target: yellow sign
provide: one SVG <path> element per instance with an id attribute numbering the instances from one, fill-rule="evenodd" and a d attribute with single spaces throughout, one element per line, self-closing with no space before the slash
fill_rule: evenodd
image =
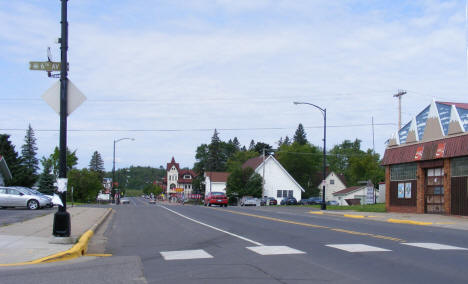
<path id="1" fill-rule="evenodd" d="M 175 191 L 178 192 L 184 192 L 184 189 L 182 188 L 175 188 Z"/>

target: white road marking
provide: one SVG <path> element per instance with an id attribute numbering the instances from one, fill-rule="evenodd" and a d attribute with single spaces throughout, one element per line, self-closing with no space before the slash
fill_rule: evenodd
<path id="1" fill-rule="evenodd" d="M 201 249 L 197 249 L 199 250 L 190 250 L 172 251 L 160 252 L 160 253 L 165 260 L 181 260 L 194 259 L 198 259 L 213 258 L 213 256 Z"/>
<path id="2" fill-rule="evenodd" d="M 381 248 L 362 244 L 328 244 L 330 245 L 326 245 L 326 246 L 350 252 L 375 252 L 392 251 L 385 249 Z"/>
<path id="3" fill-rule="evenodd" d="M 285 246 L 258 246 L 254 247 L 245 247 L 248 249 L 258 254 L 263 255 L 274 255 L 295 254 L 305 254 L 305 252 Z"/>
<path id="4" fill-rule="evenodd" d="M 223 230 L 213 226 L 207 224 L 189 217 L 179 213 L 164 206 L 160 205 L 157 205 L 175 214 L 194 222 L 199 224 L 210 228 L 224 233 L 238 238 L 251 243 L 257 246 L 263 246 L 263 244 L 252 240 L 242 236 Z"/>
<path id="5" fill-rule="evenodd" d="M 435 243 L 403 243 L 403 245 L 407 245 L 412 246 L 429 249 L 434 250 L 468 250 L 467 248 L 458 247 L 454 246 L 447 245 Z"/>

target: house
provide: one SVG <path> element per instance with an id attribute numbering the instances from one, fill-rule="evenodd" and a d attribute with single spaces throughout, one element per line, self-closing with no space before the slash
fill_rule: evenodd
<path id="1" fill-rule="evenodd" d="M 209 193 L 210 192 L 221 192 L 226 193 L 226 188 L 227 180 L 229 176 L 230 172 L 205 172 L 204 176 L 205 178 L 205 194 Z"/>
<path id="2" fill-rule="evenodd" d="M 468 194 L 467 190 L 468 176 L 468 103 L 443 102 L 434 100 L 409 122 L 395 133 L 389 141 L 381 164 L 385 167 L 385 199 L 387 211 L 394 212 L 429 213 L 464 215 L 468 215 Z"/>
<path id="3" fill-rule="evenodd" d="M 339 205 L 346 206 L 344 205 L 365 204 L 374 204 L 376 199 L 376 192 L 373 184 L 369 181 L 366 185 L 362 185 L 349 187 L 339 191 L 333 193 L 334 200 L 338 201 Z"/>
<path id="4" fill-rule="evenodd" d="M 292 196 L 299 201 L 301 199 L 301 195 L 304 190 L 284 168 L 272 155 L 256 157 L 248 160 L 242 165 L 243 168 L 250 167 L 258 174 L 263 177 L 264 183 L 262 194 L 263 197 L 272 197 L 280 201 L 285 197 Z"/>
<path id="5" fill-rule="evenodd" d="M 344 176 L 340 174 L 336 174 L 336 173 L 332 171 L 330 172 L 329 172 L 325 180 L 325 200 L 328 201 L 334 200 L 339 202 L 339 201 L 334 194 L 334 193 L 345 189 L 346 187 L 345 178 Z M 322 196 L 323 186 L 323 179 L 318 186 L 317 186 L 320 191 L 320 196 Z M 323 174 L 323 170 L 320 174 L 321 178 Z"/>
<path id="6" fill-rule="evenodd" d="M 192 170 L 186 169 L 180 169 L 179 163 L 176 163 L 174 157 L 172 157 L 171 163 L 167 163 L 166 172 L 166 178 L 163 179 L 163 181 L 166 185 L 166 194 L 170 196 L 175 195 L 178 193 L 183 193 L 187 196 L 192 193 L 193 186 L 192 185 L 193 179 L 197 176 Z"/>
<path id="7" fill-rule="evenodd" d="M 4 186 L 6 181 L 8 181 L 12 179 L 12 175 L 5 160 L 3 156 L 0 155 L 0 186 Z"/>

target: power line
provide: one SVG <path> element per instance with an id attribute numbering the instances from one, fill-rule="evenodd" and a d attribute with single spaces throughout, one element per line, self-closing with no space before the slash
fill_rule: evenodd
<path id="1" fill-rule="evenodd" d="M 193 128 L 191 129 L 69 129 L 66 131 L 73 132 L 198 132 L 213 131 L 215 128 Z M 267 130 L 284 130 L 297 129 L 294 127 L 260 127 L 256 128 L 216 128 L 219 131 L 244 131 Z M 360 127 L 371 126 L 373 125 L 368 123 L 366 124 L 360 124 L 338 125 L 327 125 L 327 128 L 335 128 L 356 127 Z M 0 128 L 0 131 L 25 131 L 28 129 L 22 128 Z M 56 129 L 34 129 L 34 131 L 41 132 L 56 132 L 60 130 Z M 394 126 L 394 123 L 374 123 L 374 126 Z M 323 126 L 309 126 L 303 128 L 307 129 L 312 129 L 323 128 Z"/>

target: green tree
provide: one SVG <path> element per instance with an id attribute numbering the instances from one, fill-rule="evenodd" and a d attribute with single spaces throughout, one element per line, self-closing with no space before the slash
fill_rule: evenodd
<path id="1" fill-rule="evenodd" d="M 262 142 L 257 142 L 254 147 L 253 151 L 255 151 L 260 154 L 263 154 L 263 149 L 268 150 L 272 149 L 272 146 L 266 143 Z"/>
<path id="2" fill-rule="evenodd" d="M 226 194 L 230 197 L 239 197 L 248 196 L 261 197 L 262 189 L 262 177 L 255 173 L 253 169 L 249 167 L 245 168 L 238 167 L 229 175 L 226 187 Z"/>
<path id="3" fill-rule="evenodd" d="M 370 148 L 366 152 L 359 156 L 353 156 L 350 158 L 347 178 L 349 178 L 351 184 L 356 184 L 361 181 L 371 180 L 374 185 L 376 185 L 385 179 L 385 173 L 384 168 L 380 166 L 380 158 L 379 154 L 374 153 Z"/>
<path id="4" fill-rule="evenodd" d="M 258 156 L 258 153 L 254 151 L 237 151 L 227 162 L 227 170 L 228 172 L 232 172 L 237 168 L 241 167 L 246 161 L 250 159 Z"/>
<path id="5" fill-rule="evenodd" d="M 55 146 L 54 152 L 48 157 L 51 161 L 52 165 L 52 171 L 55 178 L 58 178 L 59 172 L 59 148 Z M 77 165 L 78 159 L 76 155 L 76 150 L 72 152 L 67 148 L 66 153 L 66 158 L 67 172 L 71 171 L 74 167 L 75 166 Z"/>
<path id="6" fill-rule="evenodd" d="M 345 140 L 340 144 L 333 147 L 329 152 L 329 156 L 327 157 L 327 161 L 329 165 L 331 170 L 335 172 L 347 175 L 347 169 L 348 169 L 351 157 L 359 157 L 365 153 L 361 149 L 361 140 L 356 139 L 352 142 L 349 140 Z"/>
<path id="7" fill-rule="evenodd" d="M 248 151 L 249 150 L 250 151 L 254 151 L 255 147 L 255 143 L 253 139 L 252 139 L 249 145 Z"/>
<path id="8" fill-rule="evenodd" d="M 225 169 L 225 164 L 227 160 L 227 158 L 222 148 L 222 143 L 218 135 L 218 133 L 216 129 L 215 130 L 213 136 L 212 136 L 210 145 L 208 147 L 208 155 L 206 165 L 206 170 L 209 171 L 224 171 Z"/>
<path id="9" fill-rule="evenodd" d="M 100 154 L 98 151 L 95 151 L 92 156 L 89 164 L 89 168 L 90 170 L 98 173 L 101 178 L 101 180 L 104 176 L 104 163 Z"/>
<path id="10" fill-rule="evenodd" d="M 303 125 L 300 123 L 298 126 L 297 130 L 295 132 L 293 140 L 296 143 L 300 145 L 304 145 L 308 143 L 306 136 L 306 134 Z"/>
<path id="11" fill-rule="evenodd" d="M 39 165 L 39 160 L 37 159 L 36 154 L 38 149 L 36 144 L 36 140 L 34 131 L 29 123 L 24 140 L 25 143 L 22 146 L 21 156 L 21 160 L 22 164 L 27 171 L 30 178 L 29 184 L 33 185 L 37 181 L 38 177 L 37 173 L 39 168 L 38 163 Z"/>
<path id="12" fill-rule="evenodd" d="M 46 159 L 44 156 L 41 161 L 42 167 L 43 165 L 43 170 L 39 177 L 39 191 L 45 194 L 50 195 L 54 193 L 55 189 L 54 182 L 55 184 L 55 179 L 52 173 L 52 164 L 50 159 Z"/>
<path id="13" fill-rule="evenodd" d="M 287 135 L 283 141 L 283 144 L 288 146 L 291 145 L 291 142 L 289 137 Z"/>
<path id="14" fill-rule="evenodd" d="M 161 187 L 156 185 L 151 184 L 147 184 L 143 189 L 143 193 L 147 195 L 150 195 L 152 192 L 155 197 L 161 194 L 163 191 Z"/>
<path id="15" fill-rule="evenodd" d="M 97 196 L 99 192 L 102 188 L 102 181 L 99 177 L 98 173 L 89 170 L 85 168 L 81 170 L 76 169 L 72 169 L 68 174 L 68 183 L 69 189 L 68 191 L 71 195 L 71 187 L 73 187 L 73 199 L 78 202 L 91 202 L 95 201 Z"/>
<path id="16" fill-rule="evenodd" d="M 9 139 L 11 135 L 5 134 L 0 134 L 0 153 L 4 158 L 9 168 L 12 175 L 12 179 L 5 182 L 6 186 L 23 186 L 30 187 L 34 184 L 34 180 L 30 178 L 31 173 L 27 169 L 22 163 L 22 159 L 18 155 L 18 154 L 15 150 L 15 148 Z"/>
<path id="17" fill-rule="evenodd" d="M 304 188 L 305 192 L 304 197 L 313 196 L 318 194 L 318 190 L 315 186 L 320 182 L 317 179 L 317 173 L 320 171 L 322 163 L 322 154 L 319 148 L 309 144 L 302 145 L 296 142 L 290 145 L 283 144 L 279 149 L 277 159 L 293 178 Z"/>

